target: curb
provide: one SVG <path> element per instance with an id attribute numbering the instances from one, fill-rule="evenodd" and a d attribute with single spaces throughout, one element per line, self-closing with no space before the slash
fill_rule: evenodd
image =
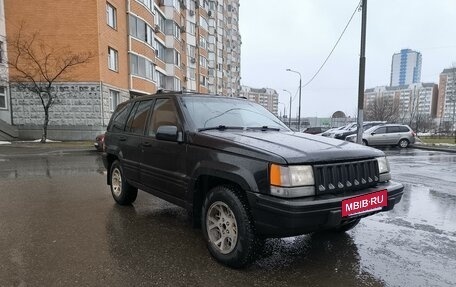
<path id="1" fill-rule="evenodd" d="M 425 145 L 411 145 L 412 148 L 420 149 L 424 150 L 437 151 L 453 153 L 456 153 L 456 148 L 444 147 L 429 146 Z"/>

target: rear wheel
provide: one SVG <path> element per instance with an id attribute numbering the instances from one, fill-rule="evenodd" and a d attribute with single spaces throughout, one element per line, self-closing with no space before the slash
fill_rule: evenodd
<path id="1" fill-rule="evenodd" d="M 409 144 L 409 141 L 406 139 L 402 139 L 398 142 L 400 143 L 398 144 L 400 148 L 407 148 Z"/>
<path id="2" fill-rule="evenodd" d="M 118 204 L 123 205 L 127 205 L 133 203 L 136 199 L 138 190 L 127 182 L 123 175 L 122 169 L 118 160 L 113 162 L 110 170 L 111 188 L 111 193 L 114 199 Z"/>
<path id="3" fill-rule="evenodd" d="M 208 194 L 203 205 L 202 227 L 209 251 L 215 259 L 225 265 L 235 268 L 241 268 L 255 260 L 257 253 L 262 245 L 260 239 L 256 236 L 253 224 L 246 201 L 239 191 L 234 188 L 226 186 L 219 186 L 212 189 Z"/>

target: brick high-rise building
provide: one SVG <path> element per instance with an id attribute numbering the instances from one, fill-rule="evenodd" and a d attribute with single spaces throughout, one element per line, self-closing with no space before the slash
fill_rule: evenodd
<path id="1" fill-rule="evenodd" d="M 57 84 L 64 92 L 62 98 L 50 109 L 49 137 L 64 139 L 87 139 L 104 130 L 116 105 L 132 97 L 155 92 L 159 89 L 207 92 L 230 96 L 238 95 L 240 88 L 240 39 L 238 22 L 239 12 L 239 0 L 110 0 L 106 1 L 84 0 L 43 0 L 37 1 L 13 0 L 5 2 L 6 33 L 8 37 L 15 38 L 21 26 L 24 33 L 38 32 L 40 39 L 56 49 L 67 47 L 73 52 L 89 52 L 95 55 L 87 64 L 78 66 L 70 72 L 65 81 Z M 37 137 L 42 123 L 43 113 L 38 99 L 12 84 L 11 94 L 12 124 L 18 127 L 21 137 Z"/>
<path id="2" fill-rule="evenodd" d="M 244 97 L 251 101 L 259 104 L 274 114 L 278 116 L 278 94 L 276 90 L 268 88 L 254 88 L 246 86 L 242 86 L 241 93 L 240 91 L 240 96 Z"/>
<path id="3" fill-rule="evenodd" d="M 441 118 L 444 121 L 453 121 L 453 115 L 456 119 L 456 68 L 447 68 L 449 69 L 444 69 L 440 75 L 439 86 L 439 93 L 437 107 L 437 118 Z"/>

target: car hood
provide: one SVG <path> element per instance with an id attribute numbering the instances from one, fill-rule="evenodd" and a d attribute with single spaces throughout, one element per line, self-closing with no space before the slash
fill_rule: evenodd
<path id="1" fill-rule="evenodd" d="M 205 145 L 210 148 L 216 148 L 237 153 L 247 153 L 251 155 L 253 151 L 257 153 L 266 154 L 270 156 L 275 156 L 278 163 L 282 162 L 289 164 L 342 161 L 346 160 L 372 158 L 385 155 L 382 151 L 372 148 L 348 142 L 315 135 L 293 132 L 261 131 L 246 131 L 228 130 L 222 131 L 214 130 L 210 131 L 199 132 L 196 137 L 198 145 Z"/>

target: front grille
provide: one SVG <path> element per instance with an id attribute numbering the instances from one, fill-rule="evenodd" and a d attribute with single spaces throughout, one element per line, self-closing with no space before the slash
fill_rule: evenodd
<path id="1" fill-rule="evenodd" d="M 318 194 L 335 193 L 358 190 L 376 185 L 379 179 L 379 173 L 377 160 L 373 159 L 374 160 L 365 160 L 349 162 L 324 164 L 314 165 L 314 172 L 316 192 Z"/>

